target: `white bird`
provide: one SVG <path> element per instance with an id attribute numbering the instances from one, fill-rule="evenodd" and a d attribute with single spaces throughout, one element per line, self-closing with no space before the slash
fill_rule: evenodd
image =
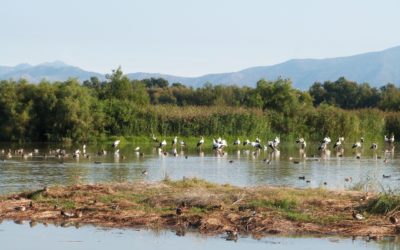
<path id="1" fill-rule="evenodd" d="M 280 141 L 281 140 L 277 137 L 272 141 L 268 141 L 268 146 L 275 151 L 276 149 L 277 151 L 277 146 L 279 145 Z"/>
<path id="2" fill-rule="evenodd" d="M 159 147 L 161 148 L 166 146 L 167 144 L 166 140 L 165 139 L 160 143 Z"/>
<path id="3" fill-rule="evenodd" d="M 301 150 L 302 148 L 304 150 L 306 147 L 306 140 L 305 142 L 304 138 L 298 138 L 296 141 L 297 144 L 299 144 Z"/>
<path id="4" fill-rule="evenodd" d="M 219 150 L 224 148 L 228 146 L 226 140 L 219 138 L 216 141 L 214 138 L 213 143 L 213 147 L 214 151 L 215 149 Z"/>
<path id="5" fill-rule="evenodd" d="M 255 142 L 260 143 L 261 143 L 260 139 L 257 137 L 255 140 Z"/>
<path id="6" fill-rule="evenodd" d="M 239 138 L 237 138 L 237 140 L 232 144 L 237 146 L 240 145 L 241 142 Z"/>
<path id="7" fill-rule="evenodd" d="M 179 137 L 175 136 L 172 142 L 172 145 L 175 146 L 177 144 L 178 138 Z"/>
<path id="8" fill-rule="evenodd" d="M 220 141 L 220 145 L 223 147 L 227 147 L 228 146 L 227 141 L 223 139 L 223 140 Z"/>
<path id="9" fill-rule="evenodd" d="M 153 142 L 158 142 L 158 139 L 156 138 L 154 134 L 152 134 L 152 138 Z"/>
<path id="10" fill-rule="evenodd" d="M 179 143 L 181 147 L 187 146 L 186 145 L 186 144 L 182 139 Z"/>
<path id="11" fill-rule="evenodd" d="M 327 144 L 331 142 L 331 141 L 330 137 L 324 137 L 324 138 L 321 143 L 326 143 Z"/>
<path id="12" fill-rule="evenodd" d="M 245 146 L 249 144 L 250 144 L 250 142 L 247 138 L 243 143 L 243 146 Z"/>
<path id="13" fill-rule="evenodd" d="M 204 138 L 203 135 L 199 141 L 198 140 L 197 147 L 201 147 L 204 143 Z"/>
<path id="14" fill-rule="evenodd" d="M 138 146 L 133 150 L 137 152 L 140 150 L 140 147 Z"/>
<path id="15" fill-rule="evenodd" d="M 328 143 L 324 142 L 321 142 L 320 146 L 319 146 L 318 150 L 323 151 L 325 151 L 327 148 Z"/>
<path id="16" fill-rule="evenodd" d="M 79 157 L 81 153 L 82 152 L 78 149 L 76 150 L 75 150 L 73 154 L 73 158 L 79 158 Z"/>
<path id="17" fill-rule="evenodd" d="M 120 142 L 120 140 L 117 140 L 113 142 L 112 147 L 116 148 L 119 144 Z"/>
<path id="18" fill-rule="evenodd" d="M 394 142 L 395 138 L 394 140 L 394 136 L 393 133 L 389 139 L 385 134 L 384 138 L 385 142 L 389 144 L 395 143 Z"/>
<path id="19" fill-rule="evenodd" d="M 339 137 L 335 143 L 333 147 L 339 149 L 342 147 L 342 143 L 344 142 L 344 137 Z"/>
<path id="20" fill-rule="evenodd" d="M 376 143 L 372 143 L 371 147 L 370 148 L 370 149 L 377 150 L 378 148 L 378 144 Z"/>
<path id="21" fill-rule="evenodd" d="M 251 142 L 251 146 L 257 149 L 262 149 L 262 147 L 260 143 L 256 141 L 255 142 Z"/>
<path id="22" fill-rule="evenodd" d="M 357 142 L 352 145 L 353 150 L 354 148 L 357 149 L 362 147 L 362 143 L 361 142 Z"/>

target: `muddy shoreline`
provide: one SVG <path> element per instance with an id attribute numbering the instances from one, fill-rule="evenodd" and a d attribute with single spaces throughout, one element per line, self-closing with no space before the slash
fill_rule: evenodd
<path id="1" fill-rule="evenodd" d="M 224 234 L 234 238 L 242 234 L 261 237 L 273 234 L 278 235 L 365 236 L 376 239 L 386 236 L 394 236 L 400 233 L 400 225 L 389 220 L 389 216 L 396 217 L 397 211 L 384 214 L 369 214 L 367 208 L 379 195 L 353 191 L 330 191 L 322 189 L 305 189 L 281 188 L 264 186 L 247 188 L 215 184 L 195 179 L 189 179 L 180 181 L 166 181 L 155 183 L 144 182 L 140 183 L 106 184 L 65 186 L 54 186 L 43 189 L 3 196 L 0 202 L 0 220 L 29 221 L 33 227 L 36 223 L 50 223 L 63 226 L 78 226 L 87 224 L 109 228 L 131 228 L 170 229 L 183 236 L 187 230 L 209 235 Z M 354 218 L 353 211 L 362 215 L 363 219 Z"/>

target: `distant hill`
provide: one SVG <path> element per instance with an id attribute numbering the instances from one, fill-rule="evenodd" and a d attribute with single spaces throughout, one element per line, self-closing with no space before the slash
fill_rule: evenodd
<path id="1" fill-rule="evenodd" d="M 94 72 L 86 71 L 74 66 L 68 65 L 60 61 L 55 61 L 53 62 L 45 63 L 33 66 L 28 64 L 20 64 L 14 67 L 0 66 L 0 79 L 12 79 L 17 80 L 22 78 L 27 80 L 31 82 L 39 82 L 44 79 L 51 81 L 64 81 L 71 77 L 76 78 L 81 82 L 88 79 L 93 76 L 97 76 L 101 79 L 104 79 L 104 75 L 99 73 Z"/>
<path id="2" fill-rule="evenodd" d="M 270 66 L 265 66 L 253 67 L 236 72 L 216 74 L 211 74 L 198 77 L 180 77 L 168 75 L 143 73 L 138 73 L 128 74 L 131 79 L 140 79 L 152 77 L 162 77 L 166 79 L 170 82 L 180 82 L 184 84 L 197 87 L 207 82 L 218 84 L 235 84 L 241 86 L 245 85 L 250 86 L 255 86 L 256 82 L 263 78 L 272 80 L 280 77 L 292 79 L 294 87 L 301 89 L 307 89 L 316 81 L 336 80 L 343 75 L 348 79 L 361 83 L 367 82 L 374 86 L 382 86 L 389 82 L 400 85 L 400 46 L 378 52 L 372 52 L 353 56 L 324 59 L 294 59 L 283 63 Z"/>
<path id="3" fill-rule="evenodd" d="M 179 82 L 189 86 L 198 87 L 208 82 L 214 84 L 233 84 L 241 86 L 255 86 L 256 82 L 263 78 L 272 80 L 280 77 L 292 79 L 294 87 L 301 89 L 306 89 L 316 81 L 336 80 L 343 75 L 346 78 L 360 83 L 367 82 L 374 86 L 378 87 L 386 84 L 390 82 L 400 86 L 400 46 L 381 51 L 366 53 L 352 56 L 323 59 L 295 59 L 282 63 L 270 66 L 262 66 L 249 68 L 236 72 L 212 74 L 196 77 L 182 77 L 157 73 L 143 73 L 143 72 L 127 74 L 130 79 L 141 79 L 153 77 L 163 77 L 171 83 Z M 14 67 L 4 66 L 0 66 L 0 79 L 14 79 L 25 78 L 30 81 L 38 82 L 44 78 L 51 81 L 59 80 L 62 81 L 71 77 L 75 77 L 82 81 L 94 76 L 104 79 L 104 74 L 86 71 L 79 68 L 56 61 L 56 62 L 40 64 L 35 66 L 27 64 L 21 64 Z"/>

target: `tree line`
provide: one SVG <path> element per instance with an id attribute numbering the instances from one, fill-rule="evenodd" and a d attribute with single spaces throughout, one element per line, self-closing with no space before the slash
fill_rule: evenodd
<path id="1" fill-rule="evenodd" d="M 156 134 L 167 135 L 179 134 L 188 136 L 209 135 L 267 135 L 280 134 L 294 137 L 308 135 L 315 138 L 328 133 L 332 135 L 347 133 L 352 136 L 367 135 L 376 136 L 377 132 L 395 131 L 399 126 L 400 89 L 392 84 L 388 84 L 378 89 L 365 84 L 359 84 L 340 78 L 334 82 L 314 83 L 307 92 L 293 88 L 290 80 L 279 78 L 272 81 L 260 80 L 254 88 L 250 87 L 227 86 L 206 84 L 199 88 L 188 87 L 178 83 L 171 83 L 161 78 L 153 78 L 141 80 L 130 80 L 123 73 L 119 67 L 102 81 L 95 77 L 80 84 L 75 78 L 62 82 L 49 82 L 44 80 L 38 84 L 32 84 L 25 80 L 0 80 L 0 141 L 62 141 L 66 140 L 85 141 L 116 135 L 131 136 Z"/>

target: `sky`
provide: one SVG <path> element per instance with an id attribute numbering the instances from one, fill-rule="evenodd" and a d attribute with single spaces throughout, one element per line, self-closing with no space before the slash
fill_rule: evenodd
<path id="1" fill-rule="evenodd" d="M 295 58 L 321 58 L 345 56 L 372 51 L 378 51 L 400 45 L 400 34 L 399 30 L 400 18 L 400 0 L 274 0 L 111 0 L 0 0 L 0 65 L 11 66 L 21 63 L 37 64 L 57 60 L 92 71 L 107 73 L 120 65 L 125 73 L 140 72 L 155 72 L 186 76 L 197 76 L 209 73 L 230 72 L 250 67 L 271 65 Z"/>

